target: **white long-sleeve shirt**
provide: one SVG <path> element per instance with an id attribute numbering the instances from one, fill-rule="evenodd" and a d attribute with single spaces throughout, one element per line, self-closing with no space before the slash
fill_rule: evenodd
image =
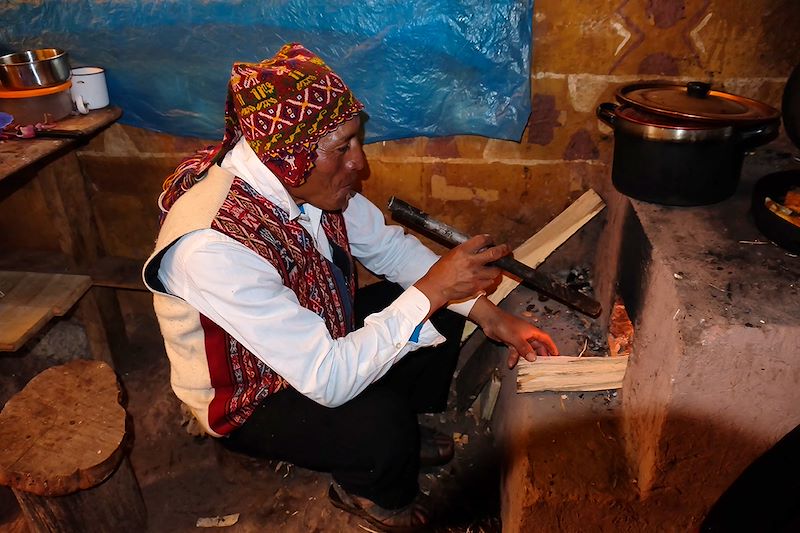
<path id="1" fill-rule="evenodd" d="M 183 299 L 226 331 L 301 393 L 322 404 L 333 407 L 348 401 L 386 373 L 390 367 L 411 350 L 440 343 L 445 340 L 428 321 L 424 323 L 415 342 L 409 338 L 430 311 L 430 301 L 413 285 L 439 257 L 397 226 L 386 226 L 381 210 L 357 193 L 343 213 L 353 255 L 367 268 L 406 288 L 402 295 L 384 310 L 367 317 L 364 326 L 338 339 L 332 339 L 322 318 L 300 305 L 293 291 L 285 286 L 279 273 L 268 261 L 229 237 L 211 229 L 198 230 L 185 235 L 165 252 L 157 276 L 168 292 Z M 317 249 L 330 261 L 330 245 L 321 225 L 322 211 L 306 203 L 302 212 L 278 179 L 261 163 L 246 142 L 240 141 L 221 163 L 222 168 L 241 178 L 272 202 L 289 213 L 290 219 L 298 219 L 314 238 Z M 450 308 L 467 316 L 475 301 L 471 300 Z"/>

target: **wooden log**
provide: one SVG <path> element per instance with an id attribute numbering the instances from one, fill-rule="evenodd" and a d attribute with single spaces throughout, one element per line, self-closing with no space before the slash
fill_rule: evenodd
<path id="1" fill-rule="evenodd" d="M 77 360 L 44 371 L 32 379 L 25 388 L 8 401 L 0 416 L 0 440 L 4 445 L 0 452 L 0 483 L 12 487 L 32 532 L 144 531 L 146 527 L 145 507 L 135 477 L 125 456 L 126 436 L 126 412 L 119 402 L 120 391 L 115 372 L 104 362 L 89 360 Z"/>
<path id="2" fill-rule="evenodd" d="M 105 481 L 93 488 L 58 497 L 39 496 L 17 489 L 13 489 L 23 513 L 32 533 L 45 532 L 57 532 L 140 533 L 146 530 L 146 519 L 145 510 L 141 495 L 138 490 L 132 492 L 131 487 L 137 485 L 130 463 L 125 456 L 115 473 Z"/>
<path id="3" fill-rule="evenodd" d="M 628 356 L 608 357 L 591 357 L 556 356 L 552 357 L 539 357 L 534 363 L 522 360 L 518 363 L 517 392 L 562 391 L 593 391 L 615 389 L 621 388 L 628 362 Z"/>

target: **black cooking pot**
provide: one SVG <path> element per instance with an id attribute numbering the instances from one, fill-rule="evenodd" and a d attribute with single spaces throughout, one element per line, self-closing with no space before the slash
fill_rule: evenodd
<path id="1" fill-rule="evenodd" d="M 616 93 L 620 104 L 601 103 L 596 111 L 598 118 L 614 129 L 615 141 L 612 168 L 612 181 L 617 190 L 633 198 L 658 204 L 684 206 L 708 205 L 730 197 L 738 186 L 745 151 L 775 139 L 779 131 L 780 113 L 775 109 L 760 102 L 710 89 L 708 84 L 694 81 L 686 85 L 651 82 L 624 87 Z"/>

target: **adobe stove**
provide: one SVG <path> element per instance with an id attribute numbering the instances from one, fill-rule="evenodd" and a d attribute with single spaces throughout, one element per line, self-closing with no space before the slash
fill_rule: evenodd
<path id="1" fill-rule="evenodd" d="M 710 508 L 746 467 L 800 423 L 800 257 L 770 241 L 757 226 L 752 213 L 754 183 L 775 172 L 800 171 L 799 149 L 780 139 L 744 157 L 740 181 L 733 194 L 718 203 L 689 207 L 665 206 L 630 198 L 609 185 L 600 192 L 608 208 L 576 235 L 578 244 L 559 250 L 544 266 L 550 269 L 590 262 L 595 297 L 610 311 L 616 298 L 623 301 L 634 327 L 633 345 L 622 387 L 615 391 L 517 393 L 516 373 L 498 365 L 504 380 L 491 422 L 503 455 L 502 512 L 504 531 L 697 531 Z M 595 324 L 551 301 L 546 314 L 536 294 L 520 287 L 502 303 L 508 310 L 535 309 L 539 326 L 551 332 L 563 353 L 578 354 L 594 327 L 603 336 L 609 326 L 608 310 Z M 498 362 L 503 361 L 502 348 L 494 347 Z"/>

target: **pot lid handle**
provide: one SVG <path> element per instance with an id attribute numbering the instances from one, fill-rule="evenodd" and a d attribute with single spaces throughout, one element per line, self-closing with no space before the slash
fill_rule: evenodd
<path id="1" fill-rule="evenodd" d="M 691 97 L 698 98 L 707 98 L 711 88 L 711 84 L 697 81 L 687 83 L 687 95 Z"/>

